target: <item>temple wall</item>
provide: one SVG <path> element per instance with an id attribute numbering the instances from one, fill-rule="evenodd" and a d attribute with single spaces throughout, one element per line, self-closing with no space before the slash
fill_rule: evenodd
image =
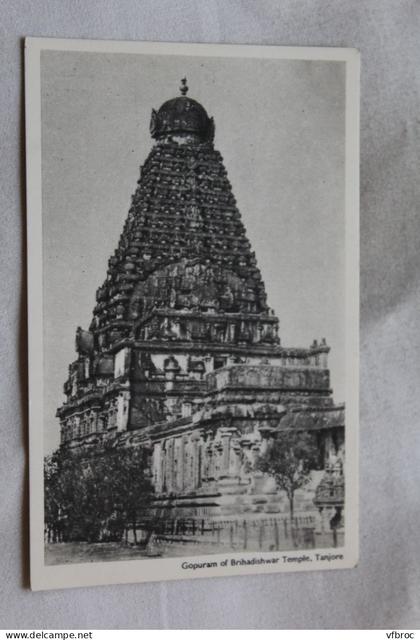
<path id="1" fill-rule="evenodd" d="M 265 451 L 269 441 L 259 431 L 260 423 L 254 422 L 252 428 L 243 433 L 235 428 L 221 426 L 216 429 L 204 429 L 200 426 L 177 434 L 169 434 L 153 441 L 152 469 L 157 501 L 164 500 L 163 504 L 175 511 L 166 517 L 194 517 L 209 516 L 214 517 L 252 513 L 272 513 L 287 512 L 288 506 L 283 493 L 276 488 L 274 480 L 257 471 L 254 464 Z M 322 453 L 319 470 L 313 470 L 314 478 L 317 484 L 325 467 L 331 460 L 344 457 L 342 448 L 344 438 L 343 429 L 326 429 L 318 433 L 318 444 Z M 299 511 L 315 510 L 313 503 L 314 487 L 297 492 L 296 507 Z"/>
<path id="2" fill-rule="evenodd" d="M 263 364 L 252 366 L 248 364 L 244 365 L 237 365 L 216 371 L 208 376 L 208 385 L 210 389 L 222 389 L 227 386 L 263 388 L 269 387 L 298 388 L 310 390 L 317 389 L 329 391 L 329 374 L 328 370 L 313 368 L 288 368 Z"/>

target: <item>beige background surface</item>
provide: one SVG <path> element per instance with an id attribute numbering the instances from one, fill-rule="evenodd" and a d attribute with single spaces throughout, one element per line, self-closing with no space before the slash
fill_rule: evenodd
<path id="1" fill-rule="evenodd" d="M 240 2 L 236 1 L 170 2 L 158 1 L 19 1 L 3 4 L 1 54 L 1 211 L 2 220 L 1 281 L 1 334 L 2 338 L 1 419 L 2 463 L 0 467 L 1 498 L 0 627 L 21 628 L 179 628 L 420 627 L 418 540 L 420 521 L 419 408 L 419 277 L 420 273 L 419 186 L 419 3 L 407 0 L 335 1 L 320 0 Z M 31 593 L 27 587 L 27 535 L 26 410 L 24 246 L 23 60 L 21 38 L 27 35 L 40 36 L 271 44 L 352 46 L 362 50 L 361 212 L 361 339 L 362 343 L 361 420 L 361 558 L 355 570 L 89 588 L 66 591 Z"/>

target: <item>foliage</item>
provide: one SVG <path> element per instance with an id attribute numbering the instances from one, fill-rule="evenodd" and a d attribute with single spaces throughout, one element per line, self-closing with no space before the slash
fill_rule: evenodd
<path id="1" fill-rule="evenodd" d="M 136 522 L 150 502 L 153 490 L 150 476 L 146 450 L 142 448 L 119 449 L 110 447 L 108 449 L 88 455 L 79 453 L 71 453 L 61 449 L 45 460 L 44 473 L 45 521 L 48 539 L 52 541 L 61 540 L 86 540 L 90 542 L 121 539 L 128 527 L 132 527 L 136 541 Z"/>
<path id="2" fill-rule="evenodd" d="M 294 514 L 294 495 L 296 490 L 306 485 L 309 481 L 311 470 L 316 467 L 319 454 L 314 437 L 311 433 L 290 430 L 286 431 L 279 431 L 268 447 L 265 453 L 260 456 L 257 462 L 258 469 L 274 478 L 279 489 L 285 491 L 289 501 L 291 519 Z"/>

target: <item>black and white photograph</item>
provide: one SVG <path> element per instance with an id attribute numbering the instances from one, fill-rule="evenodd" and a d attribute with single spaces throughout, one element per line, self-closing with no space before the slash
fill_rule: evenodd
<path id="1" fill-rule="evenodd" d="M 31 577 L 33 589 L 269 572 L 349 568 L 357 564 L 358 532 L 358 83 L 359 59 L 356 50 L 31 39 L 26 39 L 26 97 L 28 196 L 29 346 L 31 493 Z"/>

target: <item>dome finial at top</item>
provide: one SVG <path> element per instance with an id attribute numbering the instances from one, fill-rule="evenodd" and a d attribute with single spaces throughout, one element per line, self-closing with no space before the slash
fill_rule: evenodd
<path id="1" fill-rule="evenodd" d="M 189 89 L 188 85 L 187 84 L 187 78 L 185 77 L 184 76 L 181 80 L 180 93 L 184 96 L 186 95 Z"/>
<path id="2" fill-rule="evenodd" d="M 187 80 L 185 76 L 181 81 L 180 89 L 181 95 L 166 101 L 161 106 L 157 111 L 153 110 L 150 125 L 151 136 L 157 140 L 165 139 L 169 136 L 174 136 L 187 139 L 190 141 L 213 142 L 214 136 L 214 123 L 213 118 L 210 118 L 202 105 L 195 100 L 186 95 L 188 91 Z"/>

